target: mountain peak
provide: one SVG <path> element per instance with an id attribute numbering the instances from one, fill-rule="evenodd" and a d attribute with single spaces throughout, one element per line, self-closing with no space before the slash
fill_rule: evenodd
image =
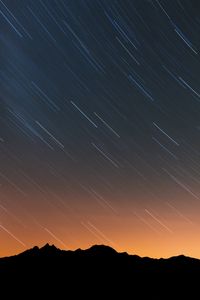
<path id="1" fill-rule="evenodd" d="M 84 250 L 90 253 L 100 254 L 105 255 L 110 255 L 117 254 L 117 251 L 116 250 L 109 246 L 104 245 L 100 244 L 102 245 L 94 245 L 89 248 L 90 249 Z"/>
<path id="2" fill-rule="evenodd" d="M 42 247 L 40 248 L 40 252 L 51 253 L 56 253 L 62 251 L 53 244 L 51 245 L 48 243 L 47 243 Z"/>
<path id="3" fill-rule="evenodd" d="M 49 249 L 49 248 L 53 249 L 57 249 L 58 251 L 58 249 L 54 244 L 50 245 L 51 244 L 47 243 L 42 247 L 41 246 L 40 250 L 45 249 Z"/>

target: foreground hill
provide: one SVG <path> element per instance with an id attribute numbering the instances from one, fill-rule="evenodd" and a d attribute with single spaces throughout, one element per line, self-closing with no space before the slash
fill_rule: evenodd
<path id="1" fill-rule="evenodd" d="M 83 297 L 88 296 L 95 291 L 94 298 L 103 293 L 112 293 L 113 297 L 122 292 L 124 296 L 119 299 L 140 299 L 144 296 L 148 299 L 165 299 L 166 295 L 172 299 L 180 299 L 182 293 L 188 293 L 188 299 L 192 299 L 192 293 L 196 292 L 197 287 L 196 282 L 200 281 L 200 260 L 181 255 L 167 259 L 160 259 L 142 258 L 138 256 L 125 253 L 119 253 L 110 247 L 102 245 L 97 245 L 85 250 L 78 249 L 74 251 L 67 251 L 61 250 L 48 244 L 41 248 L 35 247 L 15 256 L 3 258 L 0 259 L 0 283 L 6 282 L 10 284 L 18 282 L 24 287 L 29 286 L 33 292 L 42 288 L 46 290 L 46 295 L 53 290 L 64 293 L 73 293 L 74 297 L 62 297 L 62 299 L 74 299 L 76 294 L 81 293 Z M 136 294 L 141 296 L 139 298 L 135 296 Z M 132 296 L 129 298 L 130 292 Z"/>

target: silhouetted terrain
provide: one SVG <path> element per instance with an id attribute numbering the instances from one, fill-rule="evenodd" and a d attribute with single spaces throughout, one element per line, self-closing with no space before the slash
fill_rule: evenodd
<path id="1" fill-rule="evenodd" d="M 124 293 L 123 299 L 142 299 L 133 295 L 148 296 L 148 299 L 163 299 L 167 295 L 173 299 L 171 296 L 179 295 L 183 292 L 191 296 L 196 288 L 195 281 L 200 279 L 200 260 L 181 255 L 167 259 L 160 259 L 142 258 L 138 256 L 125 253 L 119 253 L 107 246 L 101 245 L 92 247 L 86 250 L 64 251 L 48 244 L 41 248 L 35 247 L 18 255 L 0 259 L 0 283 L 6 282 L 11 284 L 17 281 L 26 287 L 29 286 L 33 293 L 39 286 L 46 289 L 46 294 L 57 289 L 58 292 L 79 294 L 80 291 L 84 296 L 91 294 L 93 287 L 98 295 L 105 293 L 116 295 L 120 293 Z M 64 299 L 74 299 L 66 296 Z M 128 296 L 131 292 L 132 296 Z"/>

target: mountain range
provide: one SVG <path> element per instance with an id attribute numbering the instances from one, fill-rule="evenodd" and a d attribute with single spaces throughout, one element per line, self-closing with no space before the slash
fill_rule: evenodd
<path id="1" fill-rule="evenodd" d="M 30 287 L 33 291 L 38 288 L 45 287 L 46 294 L 53 289 L 64 292 L 87 296 L 94 290 L 97 295 L 104 293 L 112 293 L 113 296 L 122 293 L 125 295 L 120 299 L 144 299 L 124 296 L 138 294 L 142 297 L 144 296 L 148 299 L 165 299 L 166 295 L 172 299 L 179 299 L 183 291 L 185 296 L 190 295 L 189 299 L 200 299 L 198 298 L 192 298 L 192 294 L 198 286 L 197 284 L 200 279 L 200 260 L 182 255 L 173 257 L 166 259 L 155 259 L 146 257 L 142 258 L 136 255 L 130 255 L 125 252 L 119 253 L 111 247 L 103 245 L 95 245 L 88 249 L 84 250 L 78 249 L 74 251 L 68 250 L 61 250 L 52 245 L 47 244 L 41 248 L 35 247 L 19 254 L 11 257 L 0 258 L 0 283 L 7 283 L 18 282 Z M 75 299 L 68 297 L 64 297 L 64 299 Z"/>

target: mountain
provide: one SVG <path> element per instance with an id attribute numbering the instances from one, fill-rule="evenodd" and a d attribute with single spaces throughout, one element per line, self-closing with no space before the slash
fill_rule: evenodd
<path id="1" fill-rule="evenodd" d="M 195 283 L 200 277 L 200 260 L 181 255 L 167 259 L 154 259 L 146 257 L 142 258 L 136 255 L 130 255 L 125 252 L 119 253 L 109 246 L 101 245 L 97 245 L 85 250 L 78 249 L 74 251 L 69 251 L 61 250 L 52 245 L 47 244 L 41 248 L 35 247 L 17 255 L 0 259 L 0 282 L 2 287 L 4 282 L 8 283 L 19 282 L 25 286 L 29 286 L 33 292 L 38 288 L 45 288 L 46 294 L 54 289 L 58 292 L 67 293 L 71 292 L 75 295 L 81 292 L 82 296 L 90 294 L 94 288 L 96 295 L 103 293 L 112 293 L 113 297 L 123 292 L 124 297 L 120 299 L 141 299 L 144 295 L 148 299 L 165 299 L 166 294 L 171 299 L 178 299 L 184 290 L 184 296 L 189 292 L 190 298 L 196 287 Z M 138 298 L 125 296 L 131 294 L 133 295 L 138 293 L 142 296 Z M 74 298 L 67 297 L 63 299 L 76 299 Z M 179 294 L 178 298 L 171 297 Z"/>

